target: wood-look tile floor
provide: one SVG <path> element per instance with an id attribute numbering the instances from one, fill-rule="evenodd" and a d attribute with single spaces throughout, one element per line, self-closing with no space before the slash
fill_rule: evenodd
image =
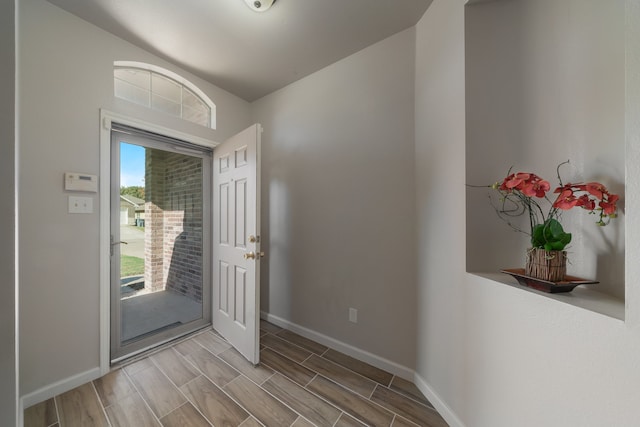
<path id="1" fill-rule="evenodd" d="M 161 426 L 168 427 L 187 426 L 294 427 L 317 426 L 344 427 L 354 426 L 443 427 L 448 425 L 412 383 L 272 324 L 261 321 L 261 365 L 253 367 L 223 339 L 210 329 L 114 371 L 101 378 L 24 410 L 25 427 L 88 427 L 92 426 L 129 427 Z"/>

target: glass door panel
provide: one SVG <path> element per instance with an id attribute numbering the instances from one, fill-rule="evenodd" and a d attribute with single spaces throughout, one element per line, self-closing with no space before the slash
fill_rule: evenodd
<path id="1" fill-rule="evenodd" d="M 184 148 L 184 143 L 156 139 L 152 137 L 114 131 L 112 137 L 112 217 L 111 226 L 112 242 L 111 273 L 112 280 L 111 313 L 111 358 L 115 361 L 175 338 L 210 323 L 209 239 L 210 165 L 210 153 L 197 147 Z"/>

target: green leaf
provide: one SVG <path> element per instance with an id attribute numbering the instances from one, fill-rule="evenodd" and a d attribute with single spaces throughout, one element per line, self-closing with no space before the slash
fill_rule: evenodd
<path id="1" fill-rule="evenodd" d="M 547 220 L 542 224 L 535 225 L 532 230 L 531 242 L 533 247 L 543 248 L 546 250 L 563 250 L 571 240 L 571 234 L 565 232 L 561 224 L 557 220 L 552 218 Z"/>

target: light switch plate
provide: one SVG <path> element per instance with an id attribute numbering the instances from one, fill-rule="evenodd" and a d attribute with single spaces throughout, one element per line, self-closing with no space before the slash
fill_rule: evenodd
<path id="1" fill-rule="evenodd" d="M 88 197 L 68 196 L 68 212 L 76 214 L 89 214 L 93 213 L 93 198 Z"/>

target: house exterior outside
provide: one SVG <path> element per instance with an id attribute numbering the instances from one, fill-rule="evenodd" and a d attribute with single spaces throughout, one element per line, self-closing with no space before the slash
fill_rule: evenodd
<path id="1" fill-rule="evenodd" d="M 139 198 L 129 195 L 124 195 L 120 194 L 120 201 L 121 214 L 120 225 L 127 225 L 144 226 L 145 212 L 145 201 Z"/>

